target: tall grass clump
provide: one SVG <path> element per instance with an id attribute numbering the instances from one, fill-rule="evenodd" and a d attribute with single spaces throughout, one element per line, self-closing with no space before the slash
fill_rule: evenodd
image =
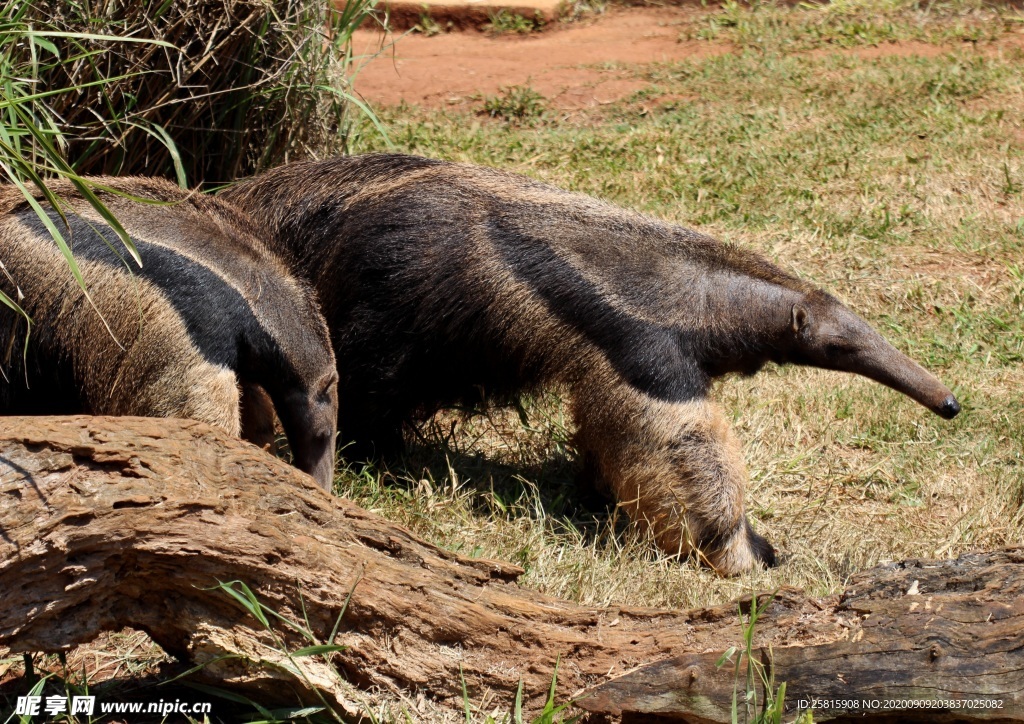
<path id="1" fill-rule="evenodd" d="M 47 201 L 59 214 L 63 213 L 60 201 L 48 188 L 45 180 L 58 176 L 70 179 L 85 198 L 110 224 L 120 237 L 132 257 L 139 263 L 138 254 L 126 232 L 93 193 L 94 184 L 80 177 L 66 160 L 67 139 L 61 128 L 61 119 L 50 106 L 62 96 L 72 96 L 108 81 L 98 78 L 82 86 L 66 87 L 43 84 L 41 79 L 63 65 L 88 63 L 102 51 L 85 47 L 88 41 L 139 43 L 137 38 L 106 36 L 94 33 L 70 33 L 56 30 L 49 24 L 32 22 L 32 5 L 24 0 L 5 0 L 0 7 L 0 170 L 3 181 L 16 187 L 42 220 L 67 260 L 72 274 L 85 290 L 85 283 L 59 225 L 46 213 L 39 200 Z M 19 305 L 21 299 L 16 280 L 12 280 L 17 292 L 14 299 L 0 291 L 0 302 L 31 322 Z M 176 157 L 172 144 L 165 138 L 169 151 Z M 0 272 L 7 273 L 0 258 Z M 151 46 L 166 45 L 150 41 Z"/>
<path id="2" fill-rule="evenodd" d="M 176 177 L 181 184 L 222 183 L 305 154 L 312 146 L 328 152 L 344 149 L 349 109 L 362 104 L 345 90 L 353 60 L 350 50 L 351 33 L 368 17 L 376 0 L 354 0 L 338 11 L 324 0 L 161 0 L 142 3 L 126 0 L 7 0 L 5 8 L 25 25 L 75 36 L 51 36 L 49 52 L 62 60 L 33 65 L 40 51 L 39 43 L 21 43 L 11 48 L 13 64 L 32 66 L 37 89 L 69 89 L 45 99 L 52 118 L 59 120 L 71 166 L 76 174 L 140 174 Z"/>
<path id="3" fill-rule="evenodd" d="M 303 154 L 312 145 L 328 152 L 344 149 L 349 109 L 354 105 L 369 115 L 368 109 L 346 91 L 352 66 L 351 32 L 369 17 L 376 0 L 353 0 L 338 12 L 321 0 L 163 0 L 141 3 L 124 0 L 0 0 L 0 181 L 16 185 L 47 227 L 88 298 L 87 287 L 59 224 L 44 211 L 45 203 L 62 216 L 62 203 L 48 188 L 47 179 L 66 177 L 117 232 L 135 263 L 142 263 L 128 235 L 97 198 L 88 175 L 138 174 L 172 176 L 182 186 L 230 180 Z M 29 320 L 14 299 L 0 292 L 0 302 Z"/>

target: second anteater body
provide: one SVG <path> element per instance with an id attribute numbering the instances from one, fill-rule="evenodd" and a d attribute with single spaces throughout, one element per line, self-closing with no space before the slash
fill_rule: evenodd
<path id="1" fill-rule="evenodd" d="M 317 291 L 333 337 L 341 381 L 340 434 L 358 454 L 385 453 L 401 442 L 401 425 L 449 405 L 504 399 L 554 382 L 569 388 L 578 444 L 592 468 L 636 521 L 652 532 L 663 551 L 681 554 L 696 547 L 719 572 L 734 573 L 775 558 L 771 546 L 752 530 L 744 515 L 745 472 L 741 450 L 720 409 L 707 398 L 713 379 L 731 372 L 751 374 L 768 362 L 807 364 L 862 373 L 900 390 L 947 417 L 959 409 L 948 389 L 895 349 L 839 302 L 750 252 L 609 204 L 502 171 L 401 155 L 372 155 L 289 165 L 241 183 L 221 195 L 248 212 L 269 235 L 268 240 Z"/>
<path id="2" fill-rule="evenodd" d="M 332 480 L 337 412 L 337 374 L 327 329 L 309 285 L 293 277 L 286 266 L 256 236 L 249 220 L 234 207 L 157 180 L 100 178 L 95 183 L 159 203 L 144 203 L 111 193 L 99 195 L 132 238 L 144 263 L 140 269 L 128 256 L 119 238 L 68 182 L 55 182 L 51 187 L 67 203 L 66 222 L 48 208 L 50 219 L 69 241 L 87 284 L 89 297 L 80 289 L 47 229 L 15 187 L 0 187 L 0 258 L 5 268 L 0 287 L 10 298 L 19 299 L 32 322 L 25 351 L 26 325 L 21 315 L 0 306 L 0 343 L 3 351 L 0 384 L 0 414 L 96 414 L 183 417 L 208 422 L 235 436 L 243 433 L 259 442 L 273 426 L 273 409 L 240 410 L 241 386 L 257 386 L 270 396 L 294 452 L 296 464 L 329 489 Z"/>

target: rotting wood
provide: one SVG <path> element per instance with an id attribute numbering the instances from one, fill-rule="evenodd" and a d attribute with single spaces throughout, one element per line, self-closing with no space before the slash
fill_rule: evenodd
<path id="1" fill-rule="evenodd" d="M 579 606 L 520 588 L 514 583 L 521 570 L 509 564 L 461 557 L 418 540 L 405 529 L 322 492 L 309 477 L 256 448 L 194 422 L 133 418 L 0 418 L 0 644 L 16 651 L 61 651 L 126 626 L 144 630 L 168 652 L 203 667 L 195 676 L 274 705 L 316 701 L 313 688 L 350 711 L 359 711 L 360 692 L 375 688 L 424 696 L 461 708 L 460 666 L 473 698 L 486 690 L 510 703 L 521 678 L 529 709 L 541 708 L 557 659 L 559 701 L 586 690 L 578 703 L 591 712 L 628 721 L 727 721 L 733 692 L 732 666 L 715 667 L 721 651 L 740 637 L 736 603 L 693 611 Z M 776 682 L 787 681 L 789 704 L 805 699 L 1000 698 L 1002 709 L 960 709 L 946 716 L 931 710 L 873 710 L 902 721 L 1024 721 L 1024 550 L 1016 549 L 939 562 L 911 561 L 877 568 L 858 575 L 843 595 L 813 600 L 790 588 L 779 591 L 757 624 L 757 654 L 772 665 Z M 323 642 L 353 590 L 335 642 L 348 647 L 332 657 L 341 679 L 322 658 L 286 659 L 268 633 L 214 584 L 241 579 L 273 610 L 301 622 L 304 608 L 312 632 Z M 275 635 L 292 651 L 310 642 L 279 625 Z M 814 720 L 859 712 L 818 710 Z M 299 665 L 306 680 L 286 670 Z"/>

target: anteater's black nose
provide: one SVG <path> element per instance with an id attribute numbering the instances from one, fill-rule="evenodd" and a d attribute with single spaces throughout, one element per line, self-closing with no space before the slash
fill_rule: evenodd
<path id="1" fill-rule="evenodd" d="M 959 403 L 954 396 L 950 395 L 943 402 L 936 412 L 945 419 L 952 419 L 960 412 L 961 408 Z"/>

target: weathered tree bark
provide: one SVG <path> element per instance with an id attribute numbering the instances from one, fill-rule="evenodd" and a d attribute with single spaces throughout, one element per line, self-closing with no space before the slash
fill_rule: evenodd
<path id="1" fill-rule="evenodd" d="M 517 587 L 519 569 L 508 564 L 461 557 L 416 540 L 408 531 L 319 490 L 312 479 L 247 443 L 231 440 L 197 422 L 132 418 L 0 418 L 0 644 L 16 651 L 62 651 L 128 625 L 145 631 L 168 652 L 204 667 L 195 676 L 270 703 L 316 702 L 318 694 L 356 712 L 361 691 L 377 688 L 426 696 L 461 707 L 460 666 L 474 701 L 488 690 L 510 702 L 521 679 L 529 708 L 541 707 L 557 661 L 559 700 L 576 694 L 583 709 L 628 721 L 673 720 L 727 722 L 734 689 L 733 666 L 715 667 L 721 652 L 740 638 L 736 604 L 686 612 L 578 606 Z M 884 566 L 857 576 L 844 595 L 814 600 L 787 588 L 778 593 L 758 623 L 755 654 L 779 683 L 785 681 L 791 710 L 800 699 L 879 700 L 869 713 L 902 721 L 1024 721 L 1024 550 L 1009 550 L 940 562 L 912 561 Z M 271 617 L 272 634 L 215 584 L 241 579 L 274 611 L 305 626 L 324 643 L 344 608 L 335 642 L 348 647 L 327 661 L 321 657 L 288 658 L 280 649 L 296 650 L 312 642 Z M 970 701 L 972 708 L 903 710 L 910 699 Z M 815 721 L 862 711 L 849 707 L 817 708 Z"/>

